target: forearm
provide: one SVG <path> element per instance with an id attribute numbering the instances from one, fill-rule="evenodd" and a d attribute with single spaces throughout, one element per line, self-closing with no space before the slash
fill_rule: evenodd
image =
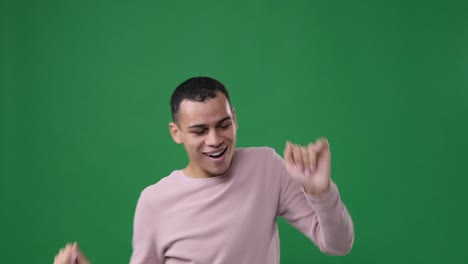
<path id="1" fill-rule="evenodd" d="M 313 232 L 320 250 L 325 253 L 332 255 L 346 255 L 351 250 L 354 240 L 354 228 L 350 214 L 342 202 L 336 185 L 332 181 L 328 190 L 318 195 L 312 195 L 303 190 L 308 203 L 316 212 L 317 221 L 313 228 Z"/>

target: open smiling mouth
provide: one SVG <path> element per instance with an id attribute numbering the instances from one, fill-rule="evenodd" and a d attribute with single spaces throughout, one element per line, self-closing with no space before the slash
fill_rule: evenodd
<path id="1" fill-rule="evenodd" d="M 211 158 L 215 158 L 215 159 L 219 158 L 223 156 L 227 150 L 228 147 L 225 147 L 222 151 L 218 152 L 210 153 L 202 153 L 205 155 Z"/>

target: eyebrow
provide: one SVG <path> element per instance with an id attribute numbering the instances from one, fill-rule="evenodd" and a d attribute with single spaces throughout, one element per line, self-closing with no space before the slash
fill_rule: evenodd
<path id="1" fill-rule="evenodd" d="M 204 128 L 208 126 L 204 124 L 196 124 L 188 127 L 189 129 L 192 128 Z M 233 119 L 229 116 L 227 117 L 226 117 L 217 122 L 217 124 L 220 124 L 228 120 L 229 120 Z"/>

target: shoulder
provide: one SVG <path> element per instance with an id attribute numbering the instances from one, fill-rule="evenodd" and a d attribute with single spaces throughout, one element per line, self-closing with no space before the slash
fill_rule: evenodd
<path id="1" fill-rule="evenodd" d="M 181 172 L 177 170 L 172 172 L 167 176 L 166 176 L 161 179 L 156 183 L 148 186 L 142 190 L 140 196 L 140 200 L 151 201 L 157 201 L 159 196 L 159 198 L 160 198 L 164 196 L 164 194 L 169 192 L 175 186 L 179 185 L 180 173 Z"/>
<path id="2" fill-rule="evenodd" d="M 236 155 L 234 161 L 233 172 L 236 176 L 235 177 L 244 179 L 251 186 L 257 186 L 257 191 L 267 188 L 269 195 L 279 193 L 279 189 L 281 184 L 281 177 L 284 173 L 284 162 L 280 155 L 271 147 L 250 147 L 246 148 L 240 148 L 236 149 Z"/>
<path id="3" fill-rule="evenodd" d="M 267 158 L 271 156 L 276 154 L 276 152 L 273 148 L 265 146 L 261 146 L 257 147 L 252 147 L 236 148 L 236 154 L 237 156 L 250 158 L 255 157 L 262 157 Z"/>
<path id="4" fill-rule="evenodd" d="M 277 166 L 282 164 L 282 159 L 276 152 L 274 148 L 268 147 L 248 147 L 246 148 L 237 148 L 235 154 L 234 163 L 234 167 L 238 168 L 241 167 L 243 171 L 260 171 L 264 172 L 266 168 L 267 170 L 277 168 Z"/>
<path id="5" fill-rule="evenodd" d="M 255 147 L 237 148 L 236 151 L 236 158 L 242 161 L 243 162 L 252 162 L 257 163 L 261 161 L 266 162 L 277 161 L 281 158 L 273 148 L 265 146 L 261 146 L 259 147 Z"/>

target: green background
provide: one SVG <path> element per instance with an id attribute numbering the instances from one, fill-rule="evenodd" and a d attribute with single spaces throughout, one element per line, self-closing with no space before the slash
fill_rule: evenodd
<path id="1" fill-rule="evenodd" d="M 0 168 L 1 178 L 0 263 L 52 263 L 54 256 L 66 242 L 77 240 L 93 263 L 127 263 L 130 258 L 133 214 L 140 191 L 175 169 L 183 168 L 187 161 L 183 148 L 173 143 L 168 132 L 170 94 L 179 83 L 192 76 L 207 75 L 221 80 L 228 88 L 239 119 L 238 146 L 272 146 L 281 154 L 287 138 L 302 145 L 324 135 L 331 143 L 333 159 L 332 175 L 353 218 L 356 234 L 354 248 L 346 258 L 325 256 L 301 234 L 280 219 L 281 263 L 410 263 L 461 263 L 467 260 L 468 213 L 466 204 L 468 131 L 468 5 L 466 1 L 125 1 L 78 1 L 62 0 L 24 1 L 2 0 L 0 8 L 1 21 Z"/>

